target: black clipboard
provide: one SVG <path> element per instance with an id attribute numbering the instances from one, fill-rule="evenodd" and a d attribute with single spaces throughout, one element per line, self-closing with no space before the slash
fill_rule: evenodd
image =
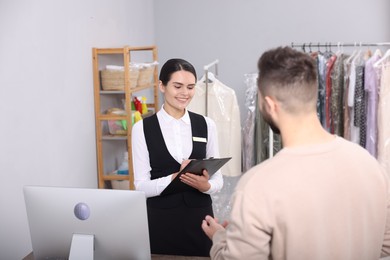
<path id="1" fill-rule="evenodd" d="M 163 191 L 160 195 L 164 195 L 181 192 L 195 190 L 194 188 L 182 182 L 179 177 L 183 174 L 187 172 L 195 174 L 202 175 L 203 169 L 207 170 L 210 177 L 229 161 L 233 157 L 228 157 L 226 158 L 212 158 L 196 160 L 191 160 L 188 165 L 184 168 L 179 173 Z"/>

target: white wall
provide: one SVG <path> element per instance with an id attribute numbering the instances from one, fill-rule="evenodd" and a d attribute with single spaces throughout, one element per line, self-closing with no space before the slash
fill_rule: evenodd
<path id="1" fill-rule="evenodd" d="M 327 0 L 298 0 L 294 1 L 282 0 L 246 0 L 242 1 L 230 0 L 200 0 L 194 1 L 172 0 L 154 1 L 156 40 L 160 50 L 159 57 L 161 62 L 173 57 L 182 57 L 193 63 L 197 70 L 198 74 L 203 75 L 203 66 L 218 58 L 220 60 L 219 67 L 219 79 L 228 86 L 236 90 L 236 94 L 240 105 L 244 104 L 245 94 L 244 74 L 256 71 L 257 60 L 266 49 L 284 45 L 289 45 L 293 42 L 377 42 L 390 41 L 390 0 Z"/>
<path id="2" fill-rule="evenodd" d="M 21 259 L 32 250 L 22 191 L 23 185 L 29 184 L 86 187 L 97 187 L 97 173 L 95 143 L 93 85 L 92 78 L 92 47 L 121 47 L 125 45 L 154 45 L 153 4 L 152 0 L 86 0 L 82 1 L 72 0 L 53 1 L 49 0 L 0 0 L 0 7 L 0 174 L 1 178 L 0 187 L 0 260 Z"/>

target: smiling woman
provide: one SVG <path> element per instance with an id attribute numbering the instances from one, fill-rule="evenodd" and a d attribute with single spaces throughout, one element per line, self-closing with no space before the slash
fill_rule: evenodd
<path id="1" fill-rule="evenodd" d="M 180 59 L 170 59 L 162 66 L 159 78 L 159 88 L 164 96 L 164 103 L 161 109 L 155 114 L 136 123 L 132 129 L 132 149 L 135 186 L 136 190 L 144 191 L 147 197 L 148 218 L 151 249 L 152 254 L 180 255 L 191 256 L 209 256 L 211 242 L 199 227 L 203 218 L 209 214 L 213 214 L 211 194 L 221 190 L 223 183 L 223 178 L 219 171 L 210 177 L 206 169 L 201 176 L 189 173 L 181 175 L 180 180 L 187 185 L 193 187 L 188 191 L 175 193 L 167 195 L 161 195 L 161 193 L 187 164 L 192 159 L 202 159 L 210 157 L 219 157 L 218 142 L 215 122 L 207 117 L 188 111 L 187 107 L 195 93 L 195 86 L 197 79 L 194 67 L 187 61 Z"/>
<path id="2" fill-rule="evenodd" d="M 185 114 L 185 109 L 191 100 L 195 93 L 196 75 L 195 70 L 187 71 L 183 69 L 170 74 L 170 79 L 168 82 L 160 81 L 159 86 L 160 90 L 164 95 L 165 102 L 164 109 L 172 116 L 177 119 L 179 119 Z M 187 64 L 183 61 L 178 59 L 172 59 L 167 62 L 164 66 L 171 66 L 177 64 L 182 61 L 184 65 Z"/>

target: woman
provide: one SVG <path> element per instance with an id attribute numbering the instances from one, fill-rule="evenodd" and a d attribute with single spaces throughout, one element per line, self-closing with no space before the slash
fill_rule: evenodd
<path id="1" fill-rule="evenodd" d="M 194 188 L 189 191 L 160 196 L 162 192 L 191 159 L 202 159 L 210 157 L 219 157 L 216 125 L 211 119 L 191 112 L 186 109 L 194 94 L 197 77 L 194 67 L 187 61 L 180 59 L 170 59 L 161 68 L 159 79 L 159 88 L 164 96 L 164 103 L 157 113 L 136 123 L 132 129 L 132 147 L 134 178 L 136 190 L 144 191 L 147 198 L 148 217 L 151 249 L 152 254 L 180 255 L 193 256 L 209 256 L 211 242 L 201 229 L 201 222 L 208 213 L 213 215 L 212 204 L 210 194 L 219 191 L 223 185 L 223 179 L 219 170 L 210 179 L 208 173 L 205 169 L 202 176 L 186 173 L 181 176 L 179 180 Z"/>

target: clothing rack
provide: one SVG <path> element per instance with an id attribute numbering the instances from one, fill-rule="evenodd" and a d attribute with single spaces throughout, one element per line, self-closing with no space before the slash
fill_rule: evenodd
<path id="1" fill-rule="evenodd" d="M 390 46 L 390 42 L 382 42 L 372 43 L 362 42 L 346 43 L 340 42 L 334 43 L 330 42 L 320 43 L 311 42 L 307 43 L 296 43 L 292 42 L 291 45 L 292 48 L 296 47 L 300 47 L 305 51 L 306 51 L 305 47 L 308 47 L 310 52 L 312 47 L 317 47 L 318 49 L 321 47 L 329 48 L 334 47 L 368 47 L 379 46 L 377 47 L 386 46 Z M 273 132 L 271 128 L 269 126 L 269 158 L 273 157 Z"/>
<path id="2" fill-rule="evenodd" d="M 324 47 L 328 48 L 335 47 L 368 47 L 379 46 L 377 47 L 384 46 L 390 46 L 390 42 L 383 42 L 371 43 L 363 42 L 345 43 L 341 42 L 333 43 L 330 42 L 320 43 L 311 42 L 307 43 L 296 43 L 292 42 L 291 45 L 292 48 L 297 47 L 301 47 L 305 52 L 305 48 L 308 47 L 311 51 L 311 47 L 319 47 L 317 48 Z"/>
<path id="3" fill-rule="evenodd" d="M 363 46 L 368 47 L 372 47 L 376 48 L 374 56 L 378 56 L 374 60 L 370 60 L 370 64 L 370 68 L 380 68 L 381 65 L 388 67 L 388 65 L 390 54 L 390 42 L 361 42 L 347 43 L 339 42 L 335 43 L 329 42 L 320 43 L 310 42 L 299 43 L 291 42 L 291 48 L 297 47 L 301 47 L 304 52 L 306 52 L 308 47 L 311 54 L 312 50 L 311 46 L 312 47 L 317 47 L 320 54 L 320 47 L 326 47 L 326 52 L 331 51 L 330 47 L 337 47 L 339 53 L 343 53 L 343 47 L 352 47 L 353 51 L 350 56 L 346 60 L 348 64 L 353 61 L 357 58 L 361 58 L 361 62 L 359 59 L 359 64 L 353 68 L 356 69 L 358 65 L 361 67 L 364 67 L 368 58 L 373 54 L 367 53 L 363 59 L 361 55 L 363 55 Z M 366 82 L 363 76 L 363 83 L 361 78 L 359 82 L 360 93 L 358 97 L 359 101 L 365 105 L 358 106 L 360 111 L 358 115 L 365 114 L 366 117 L 368 113 L 367 110 L 364 112 L 360 112 L 364 109 L 367 109 L 367 101 L 362 99 L 367 97 L 361 93 L 366 93 L 366 89 L 364 85 Z M 373 143 L 371 141 L 370 145 L 366 144 L 366 131 L 367 125 L 361 127 L 363 130 L 363 139 L 360 138 L 362 132 L 359 133 L 359 137 L 354 138 L 355 142 L 359 142 L 364 147 L 368 147 L 372 150 Z M 349 107 L 351 104 L 356 102 L 356 98 L 353 96 L 359 94 L 353 93 L 356 87 L 353 87 L 349 94 L 349 96 L 347 92 L 346 94 L 348 99 Z M 323 106 L 321 109 L 327 110 L 329 103 L 325 104 L 329 99 L 328 94 L 322 96 L 323 99 Z M 328 119 L 331 117 L 327 114 L 330 113 L 329 110 L 321 115 L 326 115 L 326 120 L 323 121 L 325 126 L 329 127 L 329 122 L 334 119 Z M 329 71 L 328 62 L 326 61 L 330 56 L 325 58 L 326 65 L 324 65 L 327 70 L 326 75 Z M 327 78 L 322 87 L 327 89 L 328 87 Z M 386 47 L 387 51 L 382 56 L 381 49 Z M 355 120 L 353 125 L 360 127 L 360 123 L 355 123 L 359 120 Z M 365 76 L 365 71 L 360 70 L 360 75 Z M 368 124 L 363 121 L 367 119 L 365 117 L 358 121 Z M 333 53 L 330 55 L 333 55 L 339 59 L 338 54 Z M 341 119 L 339 118 L 334 120 L 340 120 L 338 124 L 343 124 Z M 345 109 L 346 105 L 344 103 L 341 107 L 341 109 Z M 371 69 L 368 73 L 375 73 Z M 353 104 L 355 110 L 357 110 L 355 104 Z M 342 64 L 343 62 L 343 58 L 340 58 Z M 373 110 L 378 108 L 370 107 Z M 325 73 L 321 75 L 324 78 Z M 373 95 L 378 95 L 378 93 L 374 93 Z M 379 73 L 380 69 L 375 72 Z M 361 89 L 363 85 L 365 89 Z M 377 132 L 377 129 L 372 130 Z M 378 88 L 375 90 L 379 92 Z M 318 75 L 321 74 L 317 71 Z M 338 102 L 338 107 L 340 104 Z M 374 139 L 373 137 L 369 139 Z M 331 64 L 334 62 L 334 59 Z M 369 138 L 368 136 L 367 134 L 367 138 Z M 370 50 L 367 51 L 371 52 Z M 359 52 L 356 51 L 359 50 Z M 340 65 L 343 66 L 343 64 Z M 355 75 L 356 77 L 356 72 Z M 372 83 L 367 83 L 370 84 Z M 352 96 L 351 94 L 352 91 Z M 375 137 L 376 137 L 376 132 Z M 339 130 L 340 133 L 340 129 Z"/>
<path id="4" fill-rule="evenodd" d="M 219 60 L 217 59 L 212 62 L 204 66 L 205 82 L 206 86 L 205 87 L 206 94 L 205 95 L 205 116 L 209 115 L 208 114 L 208 92 L 209 74 L 209 70 L 213 65 L 215 69 L 215 77 L 219 76 L 218 75 L 218 66 Z"/>

